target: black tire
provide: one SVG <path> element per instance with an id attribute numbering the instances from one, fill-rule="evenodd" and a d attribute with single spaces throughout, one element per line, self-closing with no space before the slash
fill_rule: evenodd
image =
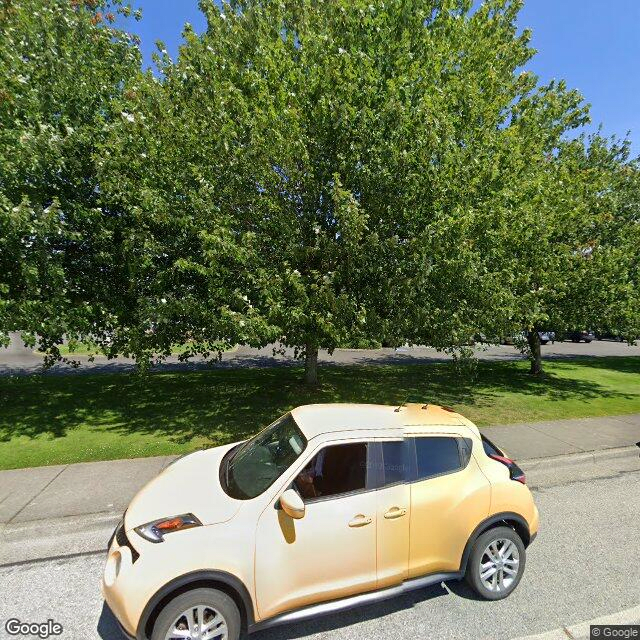
<path id="1" fill-rule="evenodd" d="M 542 345 L 546 345 L 548 344 L 548 340 L 540 340 L 540 344 Z"/>
<path id="2" fill-rule="evenodd" d="M 154 624 L 151 640 L 164 640 L 172 627 L 182 613 L 202 605 L 213 610 L 222 617 L 227 627 L 227 640 L 238 640 L 241 632 L 241 619 L 239 610 L 232 598 L 222 591 L 210 588 L 197 588 L 179 595 L 168 603 L 159 614 Z"/>
<path id="3" fill-rule="evenodd" d="M 524 545 L 518 534 L 511 527 L 501 526 L 489 530 L 480 535 L 474 544 L 466 568 L 466 580 L 473 590 L 481 597 L 488 600 L 498 600 L 508 597 L 515 589 L 519 583 L 524 572 L 526 561 L 526 553 Z M 517 572 L 510 584 L 499 590 L 490 590 L 481 578 L 481 563 L 485 551 L 493 541 L 510 541 L 515 545 L 518 555 Z M 512 570 L 515 565 L 511 561 L 509 566 Z M 502 550 L 505 546 L 499 546 L 498 551 Z M 511 579 L 508 575 L 505 580 Z"/>

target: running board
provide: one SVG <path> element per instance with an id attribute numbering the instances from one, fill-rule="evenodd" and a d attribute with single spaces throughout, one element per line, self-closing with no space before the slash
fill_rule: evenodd
<path id="1" fill-rule="evenodd" d="M 249 633 L 287 623 L 296 622 L 337 612 L 381 601 L 399 596 L 417 589 L 425 588 L 443 582 L 451 580 L 459 580 L 464 576 L 464 572 L 454 572 L 450 573 L 440 573 L 408 580 L 396 586 L 362 593 L 357 595 L 313 605 L 281 614 L 269 619 L 255 623 L 248 628 Z"/>

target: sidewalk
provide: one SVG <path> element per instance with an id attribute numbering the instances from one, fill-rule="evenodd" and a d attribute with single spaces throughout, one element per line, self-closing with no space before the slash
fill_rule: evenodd
<path id="1" fill-rule="evenodd" d="M 76 516 L 121 514 L 140 487 L 160 472 L 174 458 L 170 456 L 85 463 L 4 471 L 0 471 L 0 530 L 3 526 Z M 628 447 L 640 441 L 640 414 L 486 427 L 480 431 L 519 462 L 570 454 Z"/>

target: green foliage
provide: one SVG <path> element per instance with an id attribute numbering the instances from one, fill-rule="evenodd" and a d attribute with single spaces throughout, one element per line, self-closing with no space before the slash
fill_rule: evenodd
<path id="1" fill-rule="evenodd" d="M 43 343 L 54 351 L 63 334 L 89 333 L 104 323 L 106 287 L 110 288 L 110 252 L 105 249 L 113 242 L 108 212 L 102 205 L 96 174 L 95 152 L 110 121 L 121 116 L 112 110 L 113 101 L 139 66 L 140 56 L 132 37 L 112 26 L 118 12 L 129 14 L 130 8 L 112 0 L 0 0 L 0 199 L 0 331 L 22 330 L 43 336 Z"/>
<path id="2" fill-rule="evenodd" d="M 514 317 L 520 320 L 524 328 L 550 327 L 560 331 L 585 328 L 623 327 L 630 333 L 638 332 L 640 326 L 637 270 L 639 219 L 638 191 L 640 174 L 636 165 L 628 162 L 628 144 L 609 144 L 597 135 L 587 141 L 580 139 L 560 144 L 557 155 L 549 158 L 540 172 L 535 192 L 530 197 L 532 211 L 514 224 L 507 239 L 510 258 L 504 261 L 504 272 L 513 274 L 514 278 L 510 288 Z"/>
<path id="3" fill-rule="evenodd" d="M 516 36 L 517 3 L 491 1 L 472 16 L 465 2 L 412 2 L 383 3 L 298 1 L 281 3 L 236 2 L 222 7 L 202 1 L 209 28 L 198 38 L 188 28 L 176 63 L 161 51 L 158 60 L 161 82 L 147 74 L 130 89 L 134 99 L 122 106 L 132 118 L 114 125 L 103 155 L 102 189 L 122 208 L 132 246 L 120 261 L 132 275 L 124 288 L 132 293 L 126 339 L 137 354 L 189 337 L 205 349 L 210 340 L 228 339 L 258 344 L 275 339 L 304 351 L 373 339 L 393 343 L 409 340 L 445 347 L 464 343 L 478 327 L 505 320 L 490 307 L 496 296 L 495 275 L 477 271 L 483 257 L 474 243 L 479 224 L 523 172 L 531 170 L 530 154 L 548 152 L 564 131 L 585 118 L 579 96 L 559 85 L 536 90 L 535 78 L 515 71 L 529 58 L 528 35 Z"/>
<path id="4" fill-rule="evenodd" d="M 180 357 L 216 353 L 235 342 L 258 346 L 278 341 L 312 357 L 317 349 L 377 341 L 387 344 L 420 343 L 451 350 L 463 348 L 475 333 L 500 336 L 532 328 L 607 328 L 633 336 L 640 322 L 638 308 L 638 165 L 628 159 L 628 143 L 593 138 L 568 141 L 568 134 L 589 120 L 583 98 L 560 82 L 541 86 L 533 74 L 521 71 L 533 54 L 529 33 L 516 28 L 520 0 L 488 0 L 475 10 L 465 0 L 283 0 L 278 2 L 201 0 L 208 28 L 199 36 L 187 25 L 176 61 L 159 45 L 156 75 L 139 71 L 139 54 L 127 36 L 96 18 L 107 4 L 53 2 L 40 17 L 35 0 L 16 13 L 7 0 L 4 16 L 18 33 L 36 34 L 2 49 L 9 62 L 0 89 L 16 97 L 33 122 L 3 115 L 10 124 L 0 146 L 3 240 L 9 277 L 0 284 L 9 295 L 1 310 L 16 326 L 45 334 L 44 347 L 54 359 L 63 330 L 79 339 L 89 335 L 105 354 L 134 356 L 143 368 L 181 342 L 190 345 Z M 36 100 L 21 82 L 26 51 L 42 55 L 43 81 L 35 82 Z M 47 56 L 49 39 L 64 55 Z M 16 159 L 10 153 L 23 137 L 26 141 Z M 46 77 L 59 87 L 49 95 Z"/>

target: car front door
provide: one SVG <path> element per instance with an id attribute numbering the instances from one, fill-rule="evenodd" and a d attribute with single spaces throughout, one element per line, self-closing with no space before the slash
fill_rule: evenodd
<path id="1" fill-rule="evenodd" d="M 293 519 L 280 508 L 278 500 L 270 502 L 259 518 L 256 535 L 255 576 L 257 607 L 262 619 L 315 603 L 352 595 L 376 588 L 376 528 L 377 496 L 369 457 L 374 447 L 365 441 L 347 440 L 338 443 L 329 443 L 314 451 L 291 485 L 305 501 L 305 515 L 299 519 Z"/>

